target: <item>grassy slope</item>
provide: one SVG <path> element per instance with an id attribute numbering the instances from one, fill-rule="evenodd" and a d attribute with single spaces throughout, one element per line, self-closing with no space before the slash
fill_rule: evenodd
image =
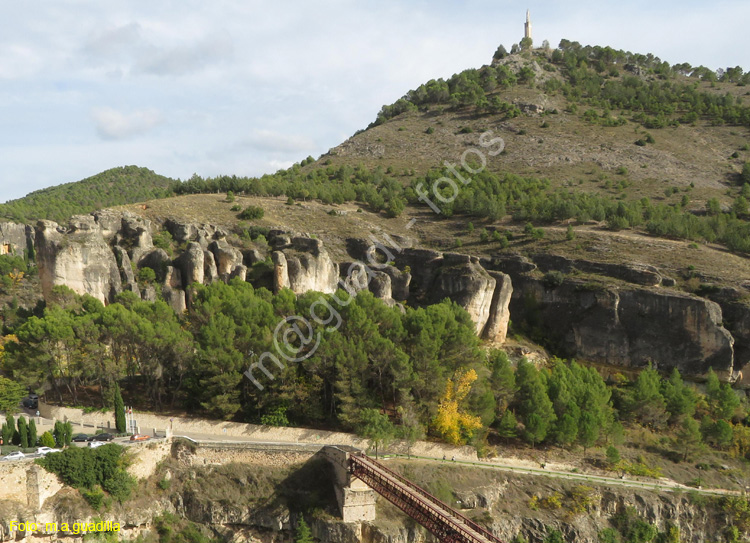
<path id="1" fill-rule="evenodd" d="M 620 127 L 606 127 L 589 123 L 582 118 L 586 106 L 579 106 L 576 113 L 568 112 L 568 100 L 559 93 L 548 94 L 537 84 L 536 88 L 520 85 L 495 92 L 505 101 L 543 105 L 547 111 L 556 109 L 559 113 L 546 115 L 523 115 L 506 121 L 499 115 L 478 114 L 473 106 L 454 110 L 441 106 L 431 106 L 428 111 L 407 112 L 352 137 L 321 158 L 318 163 L 364 165 L 371 168 L 392 166 L 396 176 L 413 169 L 418 175 L 446 161 L 457 163 L 468 148 L 479 148 L 479 135 L 488 129 L 505 140 L 505 152 L 495 157 L 487 156 L 489 170 L 550 178 L 552 188 L 567 186 L 583 191 L 604 193 L 629 199 L 638 199 L 646 196 L 657 202 L 678 203 L 691 182 L 696 186 L 688 192 L 691 202 L 687 209 L 702 209 L 707 199 L 715 196 L 725 203 L 731 203 L 726 189 L 735 189 L 736 179 L 744 162 L 750 160 L 750 152 L 742 148 L 750 142 L 750 129 L 739 126 L 714 126 L 706 121 L 698 121 L 693 125 L 648 130 L 632 120 Z M 717 94 L 731 93 L 746 101 L 744 87 L 726 83 L 699 83 L 700 90 Z M 653 135 L 655 143 L 640 148 L 633 143 L 647 134 Z M 605 186 L 608 179 L 612 185 L 626 179 L 629 186 L 624 189 Z M 676 186 L 678 193 L 665 198 L 664 190 Z M 678 80 L 693 83 L 691 79 L 677 76 Z M 619 168 L 627 168 L 627 174 L 616 173 Z M 623 117 L 630 119 L 633 113 L 623 112 Z M 620 116 L 621 112 L 613 111 L 612 116 Z M 738 158 L 730 157 L 736 151 Z"/>

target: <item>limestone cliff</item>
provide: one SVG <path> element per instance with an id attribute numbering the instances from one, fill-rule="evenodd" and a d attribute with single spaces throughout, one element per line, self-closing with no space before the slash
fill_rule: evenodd
<path id="1" fill-rule="evenodd" d="M 89 294 L 103 302 L 111 300 L 115 294 L 123 290 L 120 274 L 114 254 L 102 236 L 99 226 L 91 216 L 73 217 L 67 230 L 52 221 L 39 221 L 36 227 L 35 245 L 38 269 L 44 296 L 49 298 L 55 285 L 65 285 L 80 294 Z"/>
<path id="2" fill-rule="evenodd" d="M 288 288 L 297 294 L 312 291 L 332 293 L 340 287 L 355 292 L 366 288 L 390 305 L 425 305 L 449 298 L 468 311 L 478 335 L 492 342 L 504 342 L 511 317 L 520 329 L 551 348 L 558 355 L 629 368 L 639 368 L 650 362 L 662 370 L 678 367 L 685 375 L 701 378 L 711 366 L 725 378 L 750 387 L 750 308 L 741 292 L 730 289 L 712 289 L 705 298 L 673 289 L 675 280 L 647 264 L 622 265 L 566 258 L 549 254 L 525 256 L 503 253 L 487 258 L 416 248 L 376 248 L 370 241 L 352 238 L 345 241 L 349 259 L 336 261 L 322 241 L 303 234 L 273 229 L 269 234 L 269 251 L 234 246 L 223 228 L 168 219 L 163 224 L 182 249 L 170 253 L 153 246 L 152 234 L 160 227 L 129 213 L 105 211 L 74 219 L 65 227 L 42 220 L 34 232 L 21 226 L 0 225 L 0 241 L 11 240 L 14 248 L 34 238 L 41 281 L 46 297 L 55 285 L 63 284 L 107 302 L 122 290 L 130 290 L 147 300 L 160 296 L 179 313 L 189 308 L 190 297 L 186 290 L 193 283 L 206 284 L 219 280 L 251 280 L 276 289 Z M 135 272 L 145 266 L 154 269 L 159 285 L 139 285 Z M 272 267 L 254 267 L 270 257 Z M 558 275 L 551 280 L 545 275 L 553 272 Z M 595 280 L 579 278 L 580 273 Z"/>
<path id="3" fill-rule="evenodd" d="M 316 291 L 329 294 L 337 291 L 339 278 L 339 266 L 333 261 L 320 240 L 298 236 L 287 238 L 278 235 L 274 240 L 274 248 L 273 257 L 276 268 L 274 275 L 274 287 L 277 291 L 282 288 L 290 288 L 295 294 L 299 294 L 310 291 Z"/>

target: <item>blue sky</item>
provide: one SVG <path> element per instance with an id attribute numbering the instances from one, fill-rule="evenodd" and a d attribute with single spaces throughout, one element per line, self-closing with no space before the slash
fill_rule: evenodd
<path id="1" fill-rule="evenodd" d="M 487 63 L 500 42 L 508 48 L 522 37 L 525 9 L 531 9 L 535 43 L 548 39 L 553 46 L 562 38 L 656 55 L 670 63 L 683 62 L 715 68 L 739 65 L 750 70 L 749 1 L 727 1 L 710 4 L 694 1 L 633 2 L 531 1 L 525 4 L 500 0 L 369 1 L 361 2 L 341 0 L 260 2 L 254 1 L 151 1 L 107 2 L 83 0 L 58 0 L 53 3 L 6 2 L 0 22 L 0 202 L 43 187 L 78 180 L 114 166 L 135 164 L 172 177 L 225 174 L 252 175 L 272 172 L 310 155 L 317 157 L 372 121 L 382 104 L 389 103 L 423 82 Z"/>

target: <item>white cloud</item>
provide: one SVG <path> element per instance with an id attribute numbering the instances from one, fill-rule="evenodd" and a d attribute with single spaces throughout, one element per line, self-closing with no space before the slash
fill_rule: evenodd
<path id="1" fill-rule="evenodd" d="M 147 132 L 156 126 L 160 124 L 163 120 L 161 113 L 154 109 L 140 110 L 124 113 L 108 107 L 92 109 L 92 116 L 96 125 L 96 131 L 100 138 L 107 140 L 118 140 L 127 139 Z"/>
<path id="2" fill-rule="evenodd" d="M 449 77 L 455 72 L 488 63 L 498 43 L 509 47 L 521 38 L 526 7 L 506 0 L 428 0 L 361 2 L 334 0 L 276 2 L 221 0 L 99 2 L 92 0 L 61 0 L 33 10 L 19 3 L 6 5 L 0 37 L 0 193 L 17 198 L 31 188 L 27 182 L 50 184 L 76 180 L 111 166 L 136 163 L 173 177 L 226 174 L 257 175 L 324 152 L 373 120 L 379 108 L 430 78 Z M 530 5 L 536 43 L 546 38 L 555 46 L 561 38 L 654 54 L 668 61 L 701 64 L 714 68 L 741 65 L 750 70 L 750 36 L 742 26 L 750 16 L 750 4 L 744 0 L 719 0 L 718 6 L 691 0 L 623 4 L 610 0 L 600 2 L 533 0 Z M 53 161 L 34 160 L 56 146 L 64 146 Z M 88 116 L 93 123 L 79 123 Z"/>
<path id="3" fill-rule="evenodd" d="M 246 141 L 247 146 L 257 150 L 278 153 L 295 153 L 299 154 L 313 151 L 316 147 L 314 142 L 309 138 L 299 134 L 289 133 L 283 133 L 270 130 L 256 130 Z"/>

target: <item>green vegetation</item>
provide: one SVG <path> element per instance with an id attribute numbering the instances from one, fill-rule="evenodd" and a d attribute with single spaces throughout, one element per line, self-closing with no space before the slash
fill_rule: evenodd
<path id="1" fill-rule="evenodd" d="M 86 214 L 102 208 L 168 197 L 173 194 L 174 180 L 156 174 L 150 170 L 133 166 L 126 166 L 108 170 L 81 181 L 51 187 L 33 192 L 22 198 L 0 205 L 0 218 L 20 222 L 32 222 L 39 219 L 47 219 L 65 223 L 74 214 Z"/>
<path id="2" fill-rule="evenodd" d="M 92 491 L 100 487 L 118 501 L 122 502 L 129 497 L 135 483 L 125 470 L 124 448 L 114 444 L 109 444 L 95 449 L 73 447 L 69 448 L 59 453 L 52 453 L 35 461 L 47 470 L 58 475 L 63 482 L 78 489 Z"/>
<path id="3" fill-rule="evenodd" d="M 19 343 L 9 343 L 5 363 L 15 381 L 36 387 L 48 382 L 58 393 L 64 388 L 74 393 L 82 386 L 101 385 L 102 406 L 117 398 L 116 382 L 126 376 L 138 386 L 139 394 L 158 409 L 168 397 L 173 405 L 227 419 L 257 422 L 278 426 L 307 425 L 358 431 L 374 440 L 379 450 L 396 436 L 414 440 L 428 433 L 452 443 L 473 443 L 480 448 L 490 427 L 501 439 L 521 439 L 532 445 L 580 446 L 585 451 L 600 444 L 622 444 L 622 425 L 647 428 L 673 437 L 673 453 L 684 460 L 710 446 L 750 460 L 750 430 L 740 423 L 747 411 L 728 384 L 722 384 L 709 372 L 705 395 L 684 383 L 677 369 L 665 378 L 649 367 L 630 383 L 620 376 L 608 386 L 595 369 L 557 359 L 547 368 L 540 369 L 522 359 L 514 370 L 504 351 L 483 352 L 467 312 L 449 301 L 418 309 L 407 308 L 405 313 L 389 307 L 365 290 L 344 307 L 335 301 L 348 299 L 346 294 L 326 295 L 310 293 L 296 297 L 287 289 L 275 294 L 239 280 L 196 287 L 192 312 L 178 316 L 163 302 L 143 302 L 126 292 L 106 307 L 91 297 L 67 294 L 62 305 L 50 304 L 41 317 L 31 316 L 14 330 Z M 272 332 L 280 320 L 289 315 L 309 315 L 313 303 L 319 317 L 310 332 L 317 342 L 291 345 L 294 356 L 311 353 L 300 362 L 280 367 L 265 358 L 265 366 L 276 378 L 268 379 L 256 368 L 254 375 L 265 388 L 261 391 L 242 375 L 254 361 L 244 353 L 275 352 Z M 659 476 L 646 462 L 617 459 L 612 451 L 608 457 L 613 469 L 650 476 Z M 54 363 L 61 352 L 78 353 L 90 349 L 97 345 L 96 357 L 74 356 L 61 368 Z M 73 429 L 58 422 L 53 433 L 58 446 L 68 445 Z M 321 323 L 341 320 L 337 331 Z M 9 419 L 16 444 L 15 422 Z M 325 311 L 321 299 L 331 305 Z M 550 276 L 551 287 L 559 281 Z"/>
<path id="4" fill-rule="evenodd" d="M 25 397 L 27 393 L 25 388 L 21 384 L 1 376 L 0 377 L 0 412 L 1 412 L 11 415 L 17 412 L 22 399 Z"/>
<path id="5" fill-rule="evenodd" d="M 252 205 L 245 208 L 238 216 L 239 219 L 248 220 L 255 220 L 263 218 L 264 215 L 264 211 L 261 207 Z"/>
<path id="6" fill-rule="evenodd" d="M 699 90 L 695 82 L 716 80 L 716 73 L 704 67 L 694 68 L 685 63 L 672 66 L 651 55 L 636 54 L 607 47 L 582 46 L 578 43 L 563 39 L 551 56 L 551 62 L 562 76 L 562 81 L 556 78 L 548 79 L 543 86 L 546 93 L 561 93 L 573 105 L 588 107 L 583 116 L 589 122 L 610 126 L 620 126 L 627 120 L 610 116 L 610 110 L 629 111 L 633 113 L 632 120 L 650 129 L 654 129 L 692 123 L 702 118 L 714 123 L 750 126 L 750 108 L 745 107 L 730 94 L 720 95 Z M 379 125 L 403 113 L 440 105 L 458 108 L 473 106 L 480 112 L 491 112 L 488 104 L 499 97 L 494 92 L 520 84 L 533 83 L 536 78 L 528 60 L 515 75 L 506 65 L 485 66 L 480 69 L 468 69 L 445 80 L 432 80 L 409 92 L 393 104 L 384 106 L 370 127 Z M 724 73 L 722 81 L 744 85 L 750 83 L 750 74 L 737 67 Z M 655 142 L 650 135 L 644 140 L 639 140 L 643 145 Z M 495 54 L 496 59 L 505 58 L 505 53 L 499 50 Z M 619 76 L 620 67 L 624 67 L 626 74 Z M 600 116 L 594 108 L 602 109 L 605 113 Z M 657 77 L 641 77 L 639 73 Z M 696 81 L 685 79 L 686 74 Z M 731 70 L 731 78 L 725 74 Z"/>

